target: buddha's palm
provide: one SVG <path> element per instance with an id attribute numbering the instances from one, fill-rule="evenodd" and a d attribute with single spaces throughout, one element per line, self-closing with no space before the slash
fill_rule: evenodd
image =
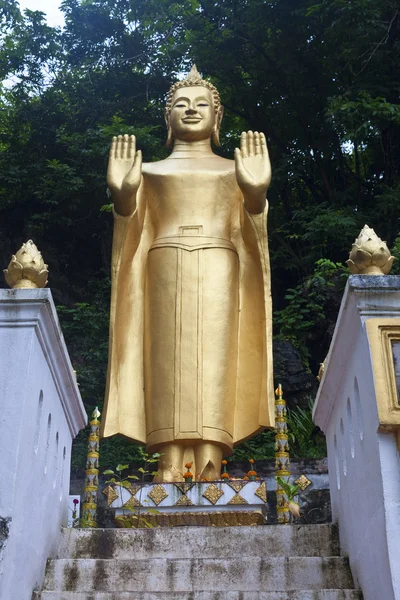
<path id="1" fill-rule="evenodd" d="M 245 200 L 252 200 L 265 199 L 265 195 L 271 181 L 271 166 L 268 151 L 264 134 L 256 132 L 242 132 L 240 148 L 236 148 L 235 153 L 236 175 L 237 181 Z"/>
<path id="2" fill-rule="evenodd" d="M 136 205 L 136 194 L 141 181 L 142 159 L 141 151 L 136 151 L 136 143 L 135 136 L 121 135 L 113 138 L 109 158 L 107 177 L 107 183 L 113 199 L 117 213 L 124 215 L 128 215 L 132 213 Z"/>

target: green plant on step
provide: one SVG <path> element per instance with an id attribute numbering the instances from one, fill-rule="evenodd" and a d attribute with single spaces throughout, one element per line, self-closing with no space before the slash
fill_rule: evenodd
<path id="1" fill-rule="evenodd" d="M 288 503 L 288 508 L 292 516 L 293 517 L 300 518 L 300 504 L 293 499 L 298 495 L 300 487 L 299 485 L 293 485 L 289 483 L 289 479 L 287 480 L 283 479 L 282 477 L 276 476 L 276 480 L 279 485 L 283 490 L 286 496 Z"/>
<path id="2" fill-rule="evenodd" d="M 147 476 L 156 476 L 158 472 L 152 470 L 152 465 L 156 464 L 161 456 L 160 452 L 151 455 L 147 454 L 141 447 L 139 449 L 143 463 L 143 465 L 136 470 L 140 475 L 131 474 L 124 476 L 123 472 L 130 468 L 128 464 L 118 464 L 115 469 L 106 469 L 103 474 L 113 476 L 105 482 L 114 486 L 119 486 L 123 488 L 130 489 L 132 484 L 132 480 L 141 482 L 139 490 L 138 506 L 122 506 L 122 519 L 126 527 L 131 527 L 133 520 L 137 521 L 136 527 L 144 526 L 146 528 L 152 528 L 153 524 L 144 517 L 146 516 L 142 514 L 142 494 L 144 481 Z M 159 512 L 154 509 L 147 509 L 145 513 L 156 514 Z M 124 515 L 126 510 L 130 512 L 129 516 Z"/>

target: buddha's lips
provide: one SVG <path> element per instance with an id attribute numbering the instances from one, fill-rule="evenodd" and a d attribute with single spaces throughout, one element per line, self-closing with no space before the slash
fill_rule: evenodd
<path id="1" fill-rule="evenodd" d="M 196 123 L 201 121 L 203 119 L 201 118 L 190 118 L 188 117 L 181 120 L 186 123 Z"/>

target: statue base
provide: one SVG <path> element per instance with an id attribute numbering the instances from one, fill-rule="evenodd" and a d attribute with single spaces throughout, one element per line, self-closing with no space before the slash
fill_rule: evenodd
<path id="1" fill-rule="evenodd" d="M 127 486 L 114 483 L 106 487 L 103 492 L 107 497 L 109 507 L 115 509 L 115 519 L 118 527 L 138 528 L 147 527 L 206 526 L 246 526 L 267 524 L 267 493 L 265 480 L 252 481 L 240 480 L 200 482 L 154 483 L 141 485 L 135 484 Z"/>
<path id="2" fill-rule="evenodd" d="M 234 526 L 245 526 L 266 525 L 266 517 L 258 511 L 214 511 L 210 510 L 209 512 L 179 512 L 154 514 L 144 513 L 137 515 L 120 515 L 115 517 L 115 521 L 118 528 L 145 528 L 168 527 L 199 526 L 227 527 Z"/>

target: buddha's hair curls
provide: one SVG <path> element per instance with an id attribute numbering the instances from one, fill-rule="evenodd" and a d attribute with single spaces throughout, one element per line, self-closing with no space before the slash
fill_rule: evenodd
<path id="1" fill-rule="evenodd" d="M 217 89 L 214 85 L 207 81 L 202 79 L 195 65 L 193 65 L 192 69 L 186 78 L 173 84 L 170 89 L 168 93 L 166 107 L 166 113 L 169 114 L 171 110 L 172 106 L 172 98 L 176 90 L 186 87 L 200 86 L 205 87 L 211 91 L 213 95 L 214 105 L 216 112 L 221 104 L 220 97 L 219 93 Z"/>

